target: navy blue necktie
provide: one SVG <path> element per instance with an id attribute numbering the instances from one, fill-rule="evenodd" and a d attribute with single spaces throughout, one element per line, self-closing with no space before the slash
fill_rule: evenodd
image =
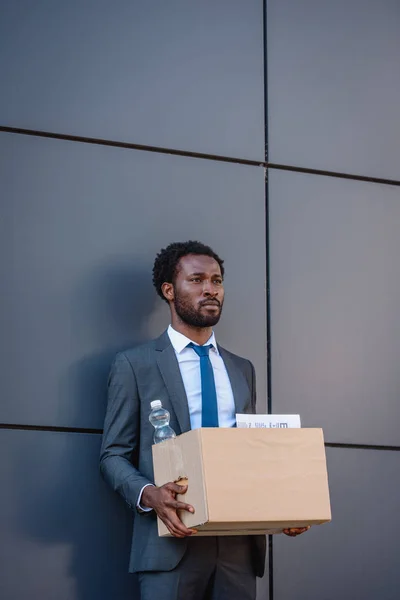
<path id="1" fill-rule="evenodd" d="M 190 343 L 187 346 L 192 348 L 200 358 L 201 387 L 202 389 L 202 427 L 219 427 L 218 416 L 218 407 L 216 389 L 213 370 L 209 355 L 209 350 L 213 345 L 201 346 Z"/>

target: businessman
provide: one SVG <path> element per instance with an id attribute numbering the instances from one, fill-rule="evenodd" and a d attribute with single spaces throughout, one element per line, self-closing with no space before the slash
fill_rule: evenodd
<path id="1" fill-rule="evenodd" d="M 265 557 L 265 536 L 196 537 L 196 530 L 186 528 L 176 512 L 183 510 L 194 512 L 194 507 L 180 501 L 178 495 L 187 489 L 171 482 L 158 488 L 154 485 L 151 448 L 154 429 L 149 422 L 150 402 L 158 398 L 171 415 L 171 425 L 177 434 L 200 427 L 234 427 L 236 413 L 254 413 L 256 406 L 255 373 L 250 361 L 235 355 L 218 345 L 213 329 L 220 319 L 224 298 L 224 261 L 209 247 L 198 242 L 172 243 L 156 256 L 153 271 L 153 282 L 159 296 L 170 305 L 171 325 L 158 339 L 118 354 L 113 364 L 109 378 L 108 399 L 100 461 L 101 472 L 113 489 L 120 493 L 135 515 L 130 564 L 130 571 L 138 573 L 142 600 L 254 600 L 256 595 L 256 576 L 263 576 Z M 158 538 L 156 518 L 157 514 L 173 536 L 169 538 Z M 307 529 L 285 530 L 286 535 L 296 536 Z"/>

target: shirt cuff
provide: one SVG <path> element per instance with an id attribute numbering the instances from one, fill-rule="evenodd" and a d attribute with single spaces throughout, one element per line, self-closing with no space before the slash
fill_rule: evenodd
<path id="1" fill-rule="evenodd" d="M 150 512 L 154 509 L 148 507 L 144 507 L 140 504 L 143 492 L 143 490 L 147 487 L 151 486 L 155 487 L 154 485 L 150 483 L 151 484 L 147 484 L 141 489 L 137 502 L 136 507 L 139 512 Z"/>

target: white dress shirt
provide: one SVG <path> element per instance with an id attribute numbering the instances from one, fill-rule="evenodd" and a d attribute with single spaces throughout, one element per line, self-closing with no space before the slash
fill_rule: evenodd
<path id="1" fill-rule="evenodd" d="M 197 344 L 182 334 L 173 329 L 171 324 L 168 329 L 168 335 L 175 351 L 187 398 L 191 425 L 191 429 L 201 428 L 202 416 L 201 378 L 200 369 L 200 358 L 193 349 L 186 346 L 190 343 Z M 231 427 L 235 425 L 235 407 L 233 394 L 231 385 L 226 368 L 217 346 L 214 332 L 205 345 L 213 345 L 209 352 L 209 357 L 213 369 L 218 405 L 218 413 L 219 427 Z"/>
<path id="2" fill-rule="evenodd" d="M 193 349 L 187 347 L 190 343 L 197 344 L 182 334 L 178 332 L 170 325 L 167 332 L 176 355 L 185 390 L 187 398 L 191 425 L 191 429 L 201 428 L 202 418 L 202 404 L 201 385 L 200 358 Z M 213 369 L 218 405 L 218 415 L 219 427 L 232 427 L 236 424 L 234 397 L 231 385 L 224 362 L 218 350 L 214 332 L 205 345 L 213 345 L 209 352 L 210 361 Z M 144 486 L 139 495 L 137 506 L 140 510 L 147 511 L 152 510 L 139 506 Z"/>

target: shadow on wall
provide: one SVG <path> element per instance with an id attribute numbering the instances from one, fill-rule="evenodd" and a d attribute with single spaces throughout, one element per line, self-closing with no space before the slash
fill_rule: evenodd
<path id="1" fill-rule="evenodd" d="M 71 347 L 72 356 L 75 360 L 66 371 L 60 382 L 60 399 L 58 403 L 60 407 L 59 422 L 66 422 L 77 427 L 102 428 L 106 404 L 106 390 L 108 373 L 114 356 L 117 352 L 139 344 L 151 338 L 149 322 L 158 300 L 152 285 L 150 265 L 133 268 L 134 257 L 130 263 L 126 260 L 102 266 L 92 272 L 79 285 L 73 295 L 70 315 Z"/>
<path id="2" fill-rule="evenodd" d="M 74 592 L 64 597 L 69 600 L 132 600 L 138 596 L 136 578 L 127 574 L 132 528 L 132 516 L 123 502 L 100 478 L 98 464 L 101 436 L 96 434 L 38 432 L 34 450 L 26 448 L 24 460 L 26 476 L 20 482 L 21 518 L 27 535 L 42 544 L 70 546 L 70 558 L 65 568 L 74 581 Z M 102 427 L 105 409 L 107 376 L 115 352 L 149 339 L 148 324 L 156 299 L 151 282 L 151 268 L 133 269 L 125 264 L 113 264 L 94 273 L 78 287 L 74 296 L 71 319 L 71 336 L 73 347 L 83 349 L 85 355 L 73 364 L 60 384 L 61 404 L 71 417 L 70 410 L 75 412 L 72 422 L 79 426 Z M 53 600 L 54 596 L 42 594 L 40 600 Z"/>

